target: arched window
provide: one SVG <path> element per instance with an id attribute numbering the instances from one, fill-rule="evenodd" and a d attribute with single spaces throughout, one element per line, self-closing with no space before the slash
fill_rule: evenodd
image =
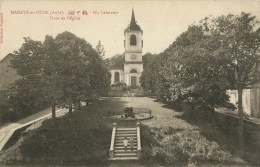
<path id="1" fill-rule="evenodd" d="M 120 81 L 120 77 L 119 72 L 115 72 L 114 75 L 114 79 L 115 83 L 121 82 Z"/>
<path id="2" fill-rule="evenodd" d="M 132 73 L 136 73 L 138 72 L 134 69 L 133 69 L 129 72 Z"/>
<path id="3" fill-rule="evenodd" d="M 130 38 L 130 45 L 136 45 L 136 36 L 135 35 L 131 35 Z"/>

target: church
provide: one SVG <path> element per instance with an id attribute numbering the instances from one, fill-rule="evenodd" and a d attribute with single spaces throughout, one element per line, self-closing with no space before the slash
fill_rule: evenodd
<path id="1" fill-rule="evenodd" d="M 139 80 L 141 75 L 143 71 L 142 50 L 143 46 L 143 42 L 142 38 L 143 32 L 139 25 L 137 23 L 135 19 L 134 10 L 132 10 L 132 14 L 131 19 L 129 26 L 125 29 L 124 34 L 125 38 L 124 43 L 125 52 L 124 53 L 124 60 L 121 66 L 116 68 L 111 68 L 110 73 L 111 71 L 111 84 L 121 83 L 125 83 L 128 87 L 129 86 L 133 87 L 140 86 Z"/>

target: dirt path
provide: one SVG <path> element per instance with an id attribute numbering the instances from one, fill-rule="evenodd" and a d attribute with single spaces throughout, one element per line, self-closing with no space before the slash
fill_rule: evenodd
<path id="1" fill-rule="evenodd" d="M 156 102 L 156 100 L 152 98 L 144 97 L 135 97 L 130 100 L 127 98 L 122 97 L 121 99 L 127 101 L 128 101 L 128 105 L 135 107 L 147 108 L 151 109 L 153 117 L 153 119 L 147 120 L 141 122 L 151 127 L 159 127 L 157 128 L 168 126 L 172 126 L 180 128 L 191 129 L 197 129 L 196 127 L 192 126 L 183 120 L 177 118 L 174 116 L 180 115 L 182 114 L 176 111 L 164 104 L 160 102 Z"/>
<path id="2" fill-rule="evenodd" d="M 47 118 L 51 116 L 51 108 L 47 108 L 37 113 L 27 117 L 18 121 L 13 123 L 9 123 L 1 126 L 0 129 L 0 151 L 1 151 L 7 141 L 8 141 L 12 134 L 12 132 L 19 128 L 28 125 L 26 124 L 30 124 L 39 120 Z M 67 111 L 67 109 L 59 109 L 55 112 L 57 112 L 57 116 L 59 116 L 64 115 Z"/>

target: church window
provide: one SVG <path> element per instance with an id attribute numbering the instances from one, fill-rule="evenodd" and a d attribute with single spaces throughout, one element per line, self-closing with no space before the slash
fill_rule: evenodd
<path id="1" fill-rule="evenodd" d="M 138 72 L 134 69 L 133 69 L 129 72 L 132 73 L 136 73 Z"/>
<path id="2" fill-rule="evenodd" d="M 130 45 L 136 45 L 136 36 L 135 35 L 131 35 L 130 38 Z"/>
<path id="3" fill-rule="evenodd" d="M 114 75 L 114 79 L 115 83 L 121 82 L 120 81 L 120 77 L 119 72 L 115 72 Z"/>

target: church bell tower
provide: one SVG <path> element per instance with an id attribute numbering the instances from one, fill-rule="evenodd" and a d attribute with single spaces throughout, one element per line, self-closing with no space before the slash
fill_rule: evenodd
<path id="1" fill-rule="evenodd" d="M 132 13 L 131 20 L 129 26 L 125 29 L 124 34 L 125 38 L 124 42 L 125 52 L 124 73 L 125 83 L 129 86 L 135 87 L 140 86 L 139 80 L 143 70 L 142 54 L 143 42 L 142 38 L 143 32 L 140 27 L 137 23 L 135 19 L 134 11 L 132 8 Z"/>

